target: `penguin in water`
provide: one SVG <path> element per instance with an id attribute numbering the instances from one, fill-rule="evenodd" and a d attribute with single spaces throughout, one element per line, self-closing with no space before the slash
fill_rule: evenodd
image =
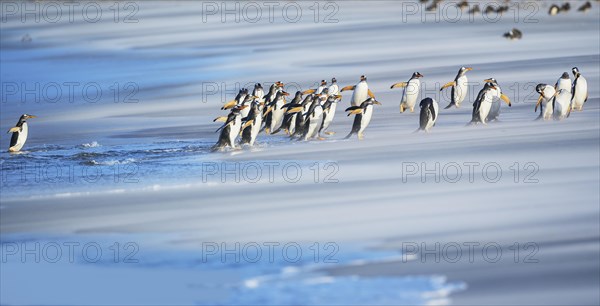
<path id="1" fill-rule="evenodd" d="M 244 145 L 253 146 L 260 131 L 262 124 L 262 106 L 257 97 L 252 97 L 253 100 L 250 105 L 250 110 L 248 116 L 243 119 L 243 124 L 241 128 L 241 144 Z"/>
<path id="2" fill-rule="evenodd" d="M 553 103 L 553 107 L 554 111 L 553 116 L 555 120 L 562 120 L 570 116 L 571 104 L 571 99 L 572 95 L 571 92 L 564 89 L 559 89 L 555 95 Z"/>
<path id="3" fill-rule="evenodd" d="M 351 85 L 344 87 L 339 91 L 342 92 L 349 90 L 353 90 L 353 94 L 351 98 L 351 106 L 359 106 L 369 97 L 374 99 L 375 97 L 372 91 L 368 88 L 367 78 L 363 75 L 362 75 L 359 82 L 355 85 Z"/>
<path id="4" fill-rule="evenodd" d="M 565 90 L 569 92 L 571 92 L 572 88 L 572 83 L 569 75 L 568 72 L 564 72 L 561 76 L 557 81 L 555 85 L 555 89 L 557 92 L 561 90 Z"/>
<path id="5" fill-rule="evenodd" d="M 326 102 L 322 105 L 323 109 L 323 122 L 319 133 L 323 132 L 327 135 L 332 135 L 336 132 L 327 131 L 334 118 L 338 102 L 341 100 L 341 95 L 328 95 Z"/>
<path id="6" fill-rule="evenodd" d="M 434 126 L 437 120 L 439 112 L 439 106 L 437 102 L 433 99 L 428 97 L 422 100 L 419 105 L 420 107 L 420 119 L 419 121 L 420 125 L 417 131 L 421 130 L 427 132 Z"/>
<path id="7" fill-rule="evenodd" d="M 493 100 L 496 95 L 497 88 L 492 84 L 488 82 L 484 86 L 480 91 L 474 103 L 473 104 L 472 119 L 469 124 L 474 124 L 478 123 L 487 124 L 487 118 L 492 106 Z"/>
<path id="8" fill-rule="evenodd" d="M 233 108 L 230 113 L 227 117 L 218 117 L 212 121 L 224 122 L 224 124 L 218 129 L 215 132 L 221 131 L 219 138 L 216 144 L 212 147 L 212 151 L 221 150 L 227 147 L 236 148 L 235 141 L 239 134 L 242 126 L 242 121 L 241 110 L 248 107 L 244 105 L 240 105 Z"/>
<path id="9" fill-rule="evenodd" d="M 504 101 L 509 107 L 513 106 L 510 100 L 507 96 L 503 94 L 501 88 L 497 82 L 494 78 L 490 78 L 483 81 L 492 84 L 495 89 L 492 89 L 492 93 L 494 97 L 492 103 L 492 107 L 491 105 L 490 111 L 486 119 L 487 123 L 493 120 L 497 120 L 498 116 L 500 115 L 500 111 L 501 101 Z"/>
<path id="10" fill-rule="evenodd" d="M 572 97 L 571 101 L 572 109 L 575 110 L 582 111 L 584 103 L 588 100 L 588 93 L 587 80 L 582 76 L 577 67 L 573 67 L 572 72 L 575 78 L 573 82 L 572 91 Z"/>
<path id="11" fill-rule="evenodd" d="M 371 97 L 368 98 L 358 106 L 351 106 L 345 110 L 349 112 L 347 116 L 354 115 L 355 116 L 351 132 L 344 138 L 346 139 L 350 138 L 353 134 L 357 134 L 359 140 L 365 139 L 363 133 L 366 128 L 370 122 L 373 112 L 373 104 L 381 105 L 381 103 Z"/>
<path id="12" fill-rule="evenodd" d="M 461 103 L 463 102 L 467 95 L 468 91 L 468 79 L 465 73 L 474 69 L 470 67 L 461 67 L 458 72 L 457 76 L 456 76 L 454 81 L 448 83 L 441 87 L 440 91 L 448 87 L 451 87 L 451 101 L 449 105 L 444 108 L 448 109 L 454 105 L 457 108 L 459 108 Z"/>
<path id="13" fill-rule="evenodd" d="M 289 136 L 295 132 L 297 112 L 289 112 L 289 110 L 296 107 L 301 106 L 302 100 L 302 95 L 303 95 L 301 91 L 297 91 L 292 101 L 288 103 L 283 105 L 284 113 L 284 117 L 281 126 L 276 130 L 271 133 L 276 134 L 283 129 Z"/>
<path id="14" fill-rule="evenodd" d="M 414 107 L 418 98 L 420 91 L 420 80 L 418 80 L 424 76 L 418 72 L 414 72 L 408 82 L 402 82 L 391 85 L 390 89 L 397 88 L 405 88 L 402 97 L 400 104 L 400 112 L 403 113 L 406 109 L 410 109 L 411 112 L 414 112 Z"/>
<path id="15" fill-rule="evenodd" d="M 37 116 L 33 115 L 23 114 L 19 119 L 15 126 L 9 129 L 7 133 L 12 133 L 11 141 L 9 147 L 8 152 L 19 152 L 22 148 L 27 140 L 28 134 L 28 126 L 27 121 L 28 119 L 37 118 Z"/>
<path id="16" fill-rule="evenodd" d="M 266 105 L 266 110 L 263 115 L 265 118 L 265 131 L 268 135 L 273 131 L 277 130 L 282 124 L 285 110 L 282 106 L 286 104 L 285 101 L 285 96 L 290 95 L 286 92 L 281 90 L 277 92 L 274 99 L 269 101 Z"/>
<path id="17" fill-rule="evenodd" d="M 556 92 L 555 88 L 549 85 L 541 83 L 536 86 L 536 90 L 540 95 L 537 101 L 534 111 L 537 112 L 538 105 L 540 108 L 540 114 L 536 120 L 542 119 L 545 120 L 550 120 L 553 115 L 553 100 L 555 96 Z"/>

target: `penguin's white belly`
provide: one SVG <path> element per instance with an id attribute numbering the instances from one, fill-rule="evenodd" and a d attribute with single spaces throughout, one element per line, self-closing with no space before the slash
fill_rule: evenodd
<path id="1" fill-rule="evenodd" d="M 562 119 L 566 117 L 568 113 L 569 109 L 570 99 L 570 92 L 564 91 L 563 91 L 556 96 L 554 114 L 557 119 Z"/>
<path id="2" fill-rule="evenodd" d="M 570 79 L 564 79 L 560 78 L 558 82 L 557 89 L 556 89 L 557 91 L 564 90 L 571 92 L 572 88 L 572 83 Z"/>
<path id="3" fill-rule="evenodd" d="M 543 119 L 551 119 L 553 114 L 553 108 L 552 101 L 544 98 L 542 103 L 543 105 Z"/>
<path id="4" fill-rule="evenodd" d="M 251 128 L 251 136 L 250 145 L 253 146 L 260 131 L 262 124 L 262 116 L 259 114 L 254 120 L 254 121 Z"/>
<path id="5" fill-rule="evenodd" d="M 580 109 L 582 108 L 586 98 L 588 94 L 587 91 L 587 82 L 581 75 L 577 80 L 577 82 L 575 88 L 575 93 L 573 96 L 572 100 L 573 108 Z"/>
<path id="6" fill-rule="evenodd" d="M 359 133 L 362 133 L 370 123 L 373 111 L 373 107 L 372 105 L 368 105 L 362 115 L 362 118 Z"/>
<path id="7" fill-rule="evenodd" d="M 368 84 L 365 82 L 360 82 L 360 83 L 356 85 L 355 89 L 352 96 L 351 101 L 352 106 L 360 106 L 360 104 L 366 100 L 368 96 Z"/>
<path id="8" fill-rule="evenodd" d="M 481 103 L 479 107 L 479 112 L 480 118 L 483 123 L 486 123 L 486 121 L 492 107 L 492 101 L 493 97 L 486 95 Z"/>
<path id="9" fill-rule="evenodd" d="M 240 113 L 242 117 L 243 118 L 247 117 L 250 111 L 250 107 L 246 107 L 246 108 L 241 110 Z"/>
<path id="10" fill-rule="evenodd" d="M 333 120 L 337 106 L 337 103 L 332 103 L 326 115 L 325 119 L 323 123 L 323 130 L 326 130 L 329 126 Z"/>
<path id="11" fill-rule="evenodd" d="M 235 147 L 235 141 L 237 137 L 240 132 L 242 123 L 241 122 L 241 116 L 237 116 L 233 123 L 230 124 L 230 132 L 229 136 L 230 144 L 232 147 Z"/>
<path id="12" fill-rule="evenodd" d="M 279 127 L 280 127 L 284 117 L 285 111 L 282 107 L 284 103 L 279 101 L 275 104 L 275 106 L 273 110 L 272 109 L 273 115 L 271 125 L 271 131 L 275 130 Z"/>
<path id="13" fill-rule="evenodd" d="M 418 99 L 418 97 L 420 89 L 420 82 L 418 79 L 414 79 L 408 82 L 408 84 L 404 91 L 403 100 L 402 98 L 402 103 L 405 103 L 406 107 L 412 109 L 414 109 L 414 107 Z"/>
<path id="14" fill-rule="evenodd" d="M 454 95 L 454 99 L 457 106 L 459 106 L 463 102 L 467 95 L 468 89 L 468 80 L 466 76 L 462 76 L 457 80 L 457 84 L 455 88 Z"/>
<path id="15" fill-rule="evenodd" d="M 14 152 L 20 151 L 24 145 L 27 139 L 28 135 L 28 126 L 26 122 L 25 121 L 21 127 L 21 130 L 18 135 L 17 143 L 13 146 L 9 148 L 9 151 Z"/>
<path id="16" fill-rule="evenodd" d="M 317 106 L 314 111 L 310 118 L 308 132 L 306 135 L 305 139 L 309 139 L 315 137 L 318 133 L 323 121 L 323 111 L 321 107 Z"/>

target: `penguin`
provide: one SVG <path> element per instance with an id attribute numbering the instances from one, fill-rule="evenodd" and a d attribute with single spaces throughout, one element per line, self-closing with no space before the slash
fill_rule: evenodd
<path id="1" fill-rule="evenodd" d="M 572 89 L 572 97 L 571 101 L 572 109 L 575 110 L 582 111 L 584 103 L 588 100 L 588 93 L 587 80 L 582 76 L 577 67 L 573 67 L 572 72 L 575 78 L 573 82 Z"/>
<path id="2" fill-rule="evenodd" d="M 364 75 L 362 75 L 359 82 L 355 85 L 351 85 L 344 87 L 339 91 L 342 92 L 349 90 L 353 90 L 353 94 L 351 98 L 351 106 L 360 106 L 368 97 L 375 98 L 374 95 L 368 86 L 367 79 Z"/>
<path id="3" fill-rule="evenodd" d="M 341 99 L 341 95 L 337 95 L 329 95 L 325 103 L 322 105 L 323 109 L 323 122 L 321 128 L 319 132 L 323 132 L 327 135 L 332 135 L 336 132 L 327 131 L 334 118 L 337 106 L 337 104 Z"/>
<path id="4" fill-rule="evenodd" d="M 541 83 L 536 86 L 536 90 L 540 95 L 537 101 L 534 111 L 537 112 L 538 105 L 540 108 L 540 115 L 536 120 L 542 119 L 547 120 L 551 119 L 553 114 L 553 101 L 556 91 L 554 87 L 546 84 Z"/>
<path id="5" fill-rule="evenodd" d="M 553 4 L 549 9 L 549 10 L 548 14 L 552 16 L 554 16 L 558 14 L 559 12 L 560 14 L 560 7 L 557 5 Z"/>
<path id="6" fill-rule="evenodd" d="M 295 132 L 297 112 L 289 112 L 289 110 L 296 107 L 301 106 L 302 100 L 302 92 L 297 91 L 292 101 L 284 105 L 283 104 L 284 113 L 284 117 L 281 126 L 276 130 L 271 133 L 275 134 L 283 129 L 289 136 Z"/>
<path id="7" fill-rule="evenodd" d="M 323 139 L 318 135 L 323 122 L 323 109 L 321 104 L 321 100 L 324 95 L 315 95 L 311 104 L 308 111 L 303 115 L 305 123 L 304 124 L 305 128 L 302 138 L 304 141 L 317 137 L 321 140 Z"/>
<path id="8" fill-rule="evenodd" d="M 357 134 L 359 140 L 365 139 L 363 133 L 366 128 L 370 122 L 372 116 L 374 104 L 381 105 L 381 103 L 371 97 L 368 98 L 358 106 L 352 106 L 344 110 L 348 112 L 348 116 L 355 115 L 353 125 L 351 131 L 345 138 L 346 139 L 350 138 L 353 134 Z"/>
<path id="9" fill-rule="evenodd" d="M 337 82 L 336 78 L 332 78 L 330 86 L 328 88 L 328 94 L 331 96 L 335 96 L 339 94 L 340 90 L 338 85 Z"/>
<path id="10" fill-rule="evenodd" d="M 28 128 L 27 119 L 38 118 L 34 115 L 22 114 L 15 126 L 9 129 L 7 133 L 12 133 L 11 140 L 8 152 L 19 152 L 22 148 L 27 140 L 28 134 Z"/>
<path id="11" fill-rule="evenodd" d="M 565 12 L 569 11 L 571 7 L 569 2 L 565 2 L 565 4 L 564 2 L 560 9 L 560 11 L 564 11 Z"/>
<path id="12" fill-rule="evenodd" d="M 585 13 L 586 13 L 591 9 L 592 5 L 591 5 L 590 1 L 587 1 L 587 2 L 578 8 L 578 11 Z"/>
<path id="13" fill-rule="evenodd" d="M 264 102 L 264 94 L 265 96 L 264 90 L 261 84 L 260 83 L 256 83 L 253 90 L 252 95 L 257 97 L 259 103 Z"/>
<path id="14" fill-rule="evenodd" d="M 472 119 L 469 124 L 474 124 L 478 123 L 487 124 L 487 118 L 491 108 L 493 100 L 496 95 L 495 91 L 498 89 L 491 83 L 485 83 L 483 88 L 480 91 L 474 103 L 473 104 Z"/>
<path id="15" fill-rule="evenodd" d="M 293 113 L 297 113 L 296 117 L 295 130 L 289 137 L 302 137 L 304 134 L 306 128 L 304 115 L 308 112 L 313 100 L 315 97 L 314 93 L 306 96 L 299 106 L 289 109 L 288 112 Z"/>
<path id="16" fill-rule="evenodd" d="M 557 81 L 555 85 L 555 88 L 557 92 L 563 89 L 569 92 L 571 92 L 572 88 L 572 83 L 568 73 L 566 72 L 565 71 Z"/>
<path id="17" fill-rule="evenodd" d="M 242 104 L 245 98 L 248 94 L 248 90 L 244 88 L 241 88 L 238 93 L 234 99 L 228 102 L 222 107 L 221 106 L 221 110 L 224 110 L 231 109 L 237 106 Z"/>
<path id="18" fill-rule="evenodd" d="M 250 110 L 248 116 L 243 119 L 243 124 L 241 128 L 241 144 L 244 145 L 253 146 L 260 131 L 262 124 L 262 106 L 257 97 L 253 97 L 253 100 L 250 105 Z"/>
<path id="19" fill-rule="evenodd" d="M 306 94 L 313 94 L 311 93 L 319 94 L 325 89 L 327 88 L 327 81 L 325 80 L 321 80 L 320 85 L 315 89 L 308 89 L 301 93 Z"/>
<path id="20" fill-rule="evenodd" d="M 447 109 L 454 105 L 457 109 L 460 105 L 467 96 L 468 88 L 468 79 L 465 73 L 474 69 L 470 67 L 461 67 L 458 72 L 457 76 L 456 76 L 454 81 L 448 83 L 441 87 L 440 91 L 448 87 L 452 87 L 451 94 L 451 101 L 449 105 L 444 108 Z"/>
<path id="21" fill-rule="evenodd" d="M 213 120 L 214 122 L 219 121 L 225 123 L 218 129 L 215 132 L 221 131 L 219 138 L 216 144 L 212 147 L 212 151 L 220 150 L 227 147 L 236 148 L 235 141 L 237 138 L 242 126 L 242 121 L 241 110 L 248 107 L 244 105 L 240 105 L 233 108 L 227 117 L 218 117 Z"/>
<path id="22" fill-rule="evenodd" d="M 414 112 L 414 107 L 418 98 L 420 91 L 420 80 L 418 80 L 424 76 L 418 72 L 414 72 L 408 82 L 402 82 L 391 85 L 390 89 L 397 88 L 405 88 L 402 97 L 400 104 L 400 113 L 403 113 L 406 109 L 410 109 L 411 112 Z"/>
<path id="23" fill-rule="evenodd" d="M 500 112 L 501 101 L 504 101 L 509 107 L 513 106 L 510 100 L 507 96 L 503 94 L 501 88 L 497 82 L 494 78 L 490 78 L 483 81 L 492 84 L 495 89 L 492 89 L 492 93 L 493 97 L 492 104 L 490 111 L 486 119 L 487 123 L 493 120 L 497 120 L 498 116 L 499 116 Z"/>
<path id="24" fill-rule="evenodd" d="M 571 103 L 571 99 L 572 95 L 571 92 L 564 89 L 559 89 L 555 95 L 553 106 L 554 111 L 553 116 L 555 120 L 561 120 L 566 118 L 570 116 Z"/>
<path id="25" fill-rule="evenodd" d="M 268 106 L 266 103 L 266 111 L 264 112 L 265 120 L 265 132 L 268 134 L 280 127 L 282 123 L 285 111 L 282 106 L 285 104 L 285 96 L 290 95 L 284 91 L 277 91 L 274 99 L 269 101 Z"/>
<path id="26" fill-rule="evenodd" d="M 521 31 L 516 28 L 513 28 L 513 29 L 503 34 L 503 38 L 504 37 L 510 40 L 520 40 L 522 37 L 523 36 Z"/>
<path id="27" fill-rule="evenodd" d="M 428 97 L 422 100 L 419 105 L 420 107 L 420 117 L 419 121 L 420 125 L 417 131 L 422 130 L 428 132 L 435 124 L 437 120 L 439 111 L 439 106 L 437 102 L 433 99 Z"/>
<path id="28" fill-rule="evenodd" d="M 481 10 L 478 4 L 475 4 L 468 12 L 469 14 L 474 15 L 481 12 Z"/>

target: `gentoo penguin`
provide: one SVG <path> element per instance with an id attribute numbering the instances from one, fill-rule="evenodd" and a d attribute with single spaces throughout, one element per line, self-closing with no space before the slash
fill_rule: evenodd
<path id="1" fill-rule="evenodd" d="M 560 11 L 560 7 L 558 5 L 554 4 L 549 8 L 549 10 L 548 14 L 552 16 L 557 15 Z"/>
<path id="2" fill-rule="evenodd" d="M 375 98 L 370 97 L 367 99 L 358 106 L 351 106 L 345 110 L 349 112 L 348 116 L 354 114 L 355 116 L 351 132 L 345 137 L 346 139 L 351 137 L 353 134 L 357 134 L 360 141 L 364 138 L 363 133 L 366 128 L 370 122 L 373 112 L 373 104 L 381 105 L 382 104 L 374 99 Z"/>
<path id="3" fill-rule="evenodd" d="M 238 93 L 234 99 L 228 102 L 222 107 L 221 106 L 221 110 L 225 110 L 233 108 L 238 105 L 241 105 L 248 94 L 248 90 L 244 88 L 241 88 Z"/>
<path id="4" fill-rule="evenodd" d="M 426 98 L 422 100 L 419 105 L 420 107 L 420 121 L 419 119 L 420 125 L 417 131 L 422 130 L 428 132 L 435 124 L 438 117 L 439 110 L 439 106 L 437 102 L 431 98 Z"/>
<path id="5" fill-rule="evenodd" d="M 246 145 L 253 146 L 260 131 L 262 124 L 262 109 L 261 102 L 255 97 L 251 103 L 250 110 L 248 116 L 243 119 L 243 124 L 241 128 L 241 144 Z"/>
<path id="6" fill-rule="evenodd" d="M 586 13 L 590 10 L 592 6 L 590 2 L 591 1 L 587 1 L 587 2 L 580 7 L 579 7 L 578 11 Z"/>
<path id="7" fill-rule="evenodd" d="M 588 90 L 587 83 L 586 79 L 582 76 L 577 67 L 571 68 L 575 79 L 573 82 L 572 91 L 572 96 L 571 105 L 573 110 L 577 110 L 581 111 L 585 102 L 587 101 L 588 97 Z"/>
<path id="8" fill-rule="evenodd" d="M 239 134 L 242 126 L 242 122 L 241 109 L 248 107 L 244 105 L 233 107 L 230 113 L 227 117 L 218 117 L 212 121 L 216 122 L 217 121 L 224 122 L 224 124 L 218 129 L 215 132 L 221 131 L 219 138 L 217 142 L 212 148 L 213 151 L 222 149 L 226 147 L 236 148 L 235 141 Z"/>
<path id="9" fill-rule="evenodd" d="M 304 134 L 306 126 L 305 123 L 305 115 L 308 111 L 310 107 L 315 96 L 314 94 L 308 94 L 304 99 L 299 105 L 289 109 L 288 112 L 293 113 L 297 113 L 295 120 L 296 120 L 295 127 L 295 131 L 289 135 L 291 137 L 302 137 Z"/>
<path id="10" fill-rule="evenodd" d="M 504 37 L 510 40 L 518 40 L 522 38 L 522 32 L 516 28 L 513 28 L 513 29 L 503 34 L 503 38 Z"/>
<path id="11" fill-rule="evenodd" d="M 336 78 L 332 78 L 330 86 L 328 88 L 328 93 L 330 96 L 334 95 L 338 95 L 340 91 L 337 82 Z"/>
<path id="12" fill-rule="evenodd" d="M 302 137 L 303 140 L 308 140 L 319 136 L 319 132 L 321 128 L 323 121 L 323 109 L 321 103 L 322 96 L 327 96 L 325 95 L 315 95 L 311 104 L 308 111 L 303 115 L 305 123 L 304 124 L 305 127 L 303 136 Z"/>
<path id="13" fill-rule="evenodd" d="M 553 113 L 553 101 L 556 91 L 554 87 L 546 84 L 539 84 L 536 86 L 536 90 L 540 95 L 537 101 L 534 111 L 538 112 L 537 111 L 538 106 L 540 106 L 540 116 L 536 119 L 551 120 Z"/>
<path id="14" fill-rule="evenodd" d="M 283 121 L 285 110 L 282 106 L 286 104 L 285 100 L 285 96 L 290 95 L 284 91 L 278 91 L 275 96 L 273 100 L 268 102 L 269 104 L 265 106 L 266 110 L 264 114 L 266 116 L 265 121 L 265 132 L 268 134 L 280 127 Z"/>
<path id="15" fill-rule="evenodd" d="M 572 96 L 571 92 L 564 89 L 560 89 L 555 95 L 553 106 L 554 111 L 553 115 L 555 120 L 561 120 L 565 118 L 569 117 L 570 113 L 571 105 L 570 106 Z"/>
<path id="16" fill-rule="evenodd" d="M 414 112 L 414 107 L 418 98 L 420 91 L 420 80 L 418 80 L 424 76 L 418 72 L 414 72 L 408 82 L 401 82 L 393 84 L 390 88 L 405 88 L 402 97 L 400 104 L 400 112 L 403 113 L 406 109 L 410 109 L 411 112 Z"/>
<path id="17" fill-rule="evenodd" d="M 265 96 L 264 90 L 261 84 L 260 83 L 256 83 L 254 87 L 252 95 L 258 97 L 258 102 L 264 102 L 264 94 Z"/>
<path id="18" fill-rule="evenodd" d="M 327 89 L 327 81 L 325 80 L 321 80 L 320 85 L 315 89 L 310 89 L 306 90 L 301 94 L 313 94 L 311 93 L 320 94 L 326 87 Z"/>
<path id="19" fill-rule="evenodd" d="M 303 95 L 301 91 L 297 91 L 292 101 L 288 103 L 283 105 L 284 113 L 284 117 L 281 126 L 276 130 L 271 133 L 276 134 L 282 129 L 289 135 L 293 134 L 295 131 L 297 112 L 289 112 L 290 109 L 301 106 L 302 100 L 302 95 Z"/>
<path id="20" fill-rule="evenodd" d="M 566 12 L 569 11 L 571 7 L 569 2 L 565 2 L 565 4 L 564 2 L 560 9 L 561 13 L 562 11 Z"/>
<path id="21" fill-rule="evenodd" d="M 565 90 L 569 92 L 571 92 L 572 88 L 572 83 L 568 73 L 566 72 L 564 72 L 560 78 L 557 81 L 555 85 L 555 88 L 557 92 L 564 89 Z"/>
<path id="22" fill-rule="evenodd" d="M 367 79 L 364 75 L 362 75 L 359 82 L 355 85 L 350 85 L 342 88 L 340 92 L 343 92 L 349 90 L 353 90 L 353 94 L 351 98 L 351 106 L 359 106 L 369 97 L 374 99 L 374 95 L 371 91 L 368 86 Z"/>
<path id="23" fill-rule="evenodd" d="M 487 123 L 493 120 L 497 120 L 500 113 L 501 100 L 504 101 L 510 108 L 512 105 L 510 99 L 505 95 L 502 92 L 501 88 L 497 82 L 494 78 L 490 78 L 483 81 L 492 84 L 495 89 L 492 89 L 492 95 L 494 96 L 491 108 L 489 113 L 486 119 Z"/>
<path id="24" fill-rule="evenodd" d="M 327 130 L 334 118 L 336 109 L 337 108 L 337 104 L 341 99 L 341 95 L 329 95 L 325 103 L 322 105 L 323 109 L 323 123 L 319 132 L 323 132 L 328 135 L 336 134 L 334 133 L 336 132 L 328 131 Z"/>
<path id="25" fill-rule="evenodd" d="M 33 115 L 23 114 L 19 119 L 14 128 L 9 129 L 7 133 L 12 133 L 11 141 L 9 147 L 8 152 L 17 152 L 21 150 L 25 143 L 27 139 L 28 135 L 28 128 L 27 119 L 35 118 L 37 117 Z"/>
<path id="26" fill-rule="evenodd" d="M 492 106 L 493 99 L 496 95 L 495 91 L 497 90 L 492 83 L 485 83 L 484 87 L 480 91 L 473 105 L 472 118 L 470 124 L 475 124 L 479 122 L 486 124 L 488 115 Z"/>
<path id="27" fill-rule="evenodd" d="M 466 97 L 468 90 L 468 79 L 465 73 L 474 69 L 470 67 L 461 67 L 458 72 L 457 76 L 456 76 L 454 81 L 448 83 L 441 87 L 440 91 L 448 87 L 452 87 L 451 94 L 451 101 L 449 105 L 444 108 L 447 109 L 454 105 L 457 109 Z"/>

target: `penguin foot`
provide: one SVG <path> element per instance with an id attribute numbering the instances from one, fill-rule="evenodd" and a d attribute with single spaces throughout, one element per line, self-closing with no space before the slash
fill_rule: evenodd
<path id="1" fill-rule="evenodd" d="M 358 137 L 359 140 L 363 140 L 364 138 L 364 136 L 361 132 L 360 134 L 359 132 Z"/>
<path id="2" fill-rule="evenodd" d="M 321 141 L 326 140 L 326 138 L 322 137 L 318 137 L 317 139 Z"/>
<path id="3" fill-rule="evenodd" d="M 325 134 L 328 135 L 333 135 L 336 133 L 332 131 L 326 131 Z"/>
<path id="4" fill-rule="evenodd" d="M 414 108 L 411 108 L 410 111 L 412 113 L 414 113 Z"/>

